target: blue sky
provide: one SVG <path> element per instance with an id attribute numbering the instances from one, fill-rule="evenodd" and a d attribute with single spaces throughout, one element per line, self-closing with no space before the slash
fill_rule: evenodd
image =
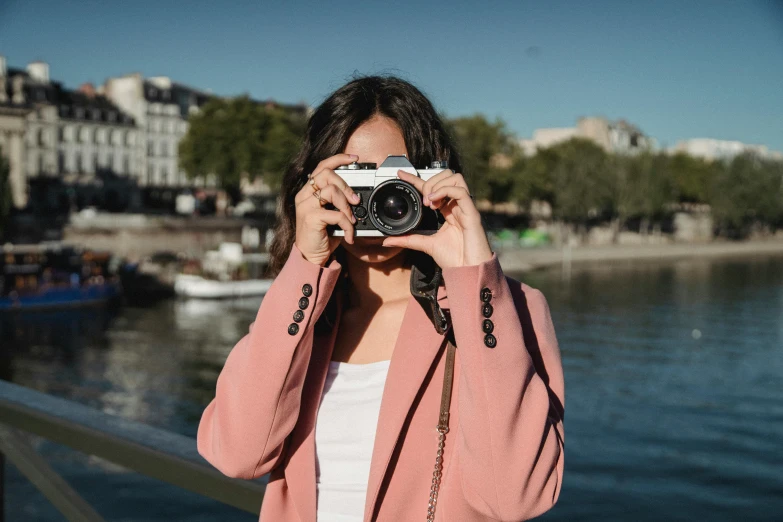
<path id="1" fill-rule="evenodd" d="M 0 0 L 0 51 L 14 67 L 39 59 L 49 62 L 52 77 L 74 88 L 86 80 L 101 84 L 107 76 L 139 71 L 146 75 L 168 75 L 175 80 L 221 94 L 249 93 L 255 97 L 316 104 L 356 73 L 395 73 L 417 84 L 448 117 L 481 112 L 492 118 L 500 116 L 519 137 L 528 137 L 536 127 L 572 127 L 579 116 L 597 115 L 630 120 L 666 146 L 690 137 L 710 137 L 758 143 L 783 151 L 783 1 L 718 1 L 578 2 L 546 1 L 421 2 L 269 1 L 164 0 L 135 2 Z"/>

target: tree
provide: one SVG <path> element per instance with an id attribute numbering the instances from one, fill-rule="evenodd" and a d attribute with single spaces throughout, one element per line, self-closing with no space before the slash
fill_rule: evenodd
<path id="1" fill-rule="evenodd" d="M 509 175 L 509 165 L 517 154 L 517 148 L 512 135 L 507 129 L 505 124 L 500 118 L 491 123 L 484 115 L 477 114 L 472 116 L 453 119 L 446 123 L 455 138 L 460 151 L 465 179 L 476 198 L 486 198 L 492 201 L 506 201 L 513 181 Z"/>
<path id="2" fill-rule="evenodd" d="M 609 158 L 603 149 L 591 141 L 579 138 L 575 138 L 539 151 L 529 164 L 526 175 L 526 183 L 543 199 L 550 202 L 555 218 L 568 222 L 583 225 L 593 218 L 607 215 L 612 209 L 612 189 Z"/>
<path id="3" fill-rule="evenodd" d="M 191 116 L 189 129 L 179 146 L 180 163 L 189 177 L 204 176 L 214 173 L 222 187 L 236 189 L 245 174 L 251 180 L 261 177 L 268 185 L 275 187 L 279 185 L 285 166 L 298 150 L 304 125 L 303 115 L 277 107 L 269 107 L 243 96 L 230 99 L 214 98 L 202 107 L 201 113 Z"/>
<path id="4" fill-rule="evenodd" d="M 5 159 L 2 153 L 2 149 L 0 149 L 0 237 L 3 237 L 6 227 L 12 206 L 12 199 L 10 179 L 10 168 L 9 164 Z"/>
<path id="5" fill-rule="evenodd" d="M 707 202 L 713 175 L 717 169 L 707 160 L 679 152 L 671 157 L 668 168 L 674 194 L 673 201 L 695 203 L 703 203 Z"/>
<path id="6" fill-rule="evenodd" d="M 666 214 L 666 205 L 674 200 L 674 192 L 669 174 L 669 158 L 663 154 L 654 154 L 647 151 L 634 156 L 625 156 L 617 155 L 612 157 L 612 172 L 615 177 L 614 190 L 614 211 L 619 223 L 619 228 L 623 227 L 629 218 L 641 218 L 641 229 L 646 232 L 650 222 L 660 220 Z"/>
<path id="7" fill-rule="evenodd" d="M 780 224 L 783 219 L 783 163 L 763 159 L 752 153 L 748 153 L 737 156 L 727 163 L 715 162 L 716 171 L 710 189 L 710 203 L 715 224 L 721 234 L 737 237 L 746 236 L 751 226 L 757 223 L 772 225 Z"/>

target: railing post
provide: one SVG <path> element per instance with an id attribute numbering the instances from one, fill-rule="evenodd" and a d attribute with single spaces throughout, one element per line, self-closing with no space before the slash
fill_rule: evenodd
<path id="1" fill-rule="evenodd" d="M 5 457 L 4 453 L 0 452 L 0 522 L 5 522 L 5 494 L 4 496 L 5 488 L 4 489 L 5 482 Z"/>

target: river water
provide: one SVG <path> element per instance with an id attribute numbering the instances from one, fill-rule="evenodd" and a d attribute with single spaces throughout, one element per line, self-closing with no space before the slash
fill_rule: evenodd
<path id="1" fill-rule="evenodd" d="M 558 269 L 519 276 L 547 295 L 560 342 L 566 378 L 566 474 L 559 502 L 542 521 L 783 520 L 783 257 L 736 260 L 686 260 L 666 263 L 602 264 L 575 268 L 566 280 Z M 172 300 L 149 309 L 89 310 L 9 316 L 0 321 L 1 378 L 111 413 L 194 437 L 201 412 L 213 395 L 216 378 L 231 347 L 244 335 L 258 308 L 259 299 L 222 303 Z M 109 521 L 255 521 L 258 517 L 138 475 L 111 464 L 33 437 L 34 447 Z M 60 521 L 65 519 L 8 463 L 5 477 L 6 521 Z"/>

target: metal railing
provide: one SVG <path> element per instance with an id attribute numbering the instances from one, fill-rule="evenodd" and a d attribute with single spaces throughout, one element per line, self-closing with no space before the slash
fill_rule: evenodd
<path id="1" fill-rule="evenodd" d="M 103 518 L 35 451 L 23 434 L 34 434 L 84 453 L 99 457 L 129 469 L 255 514 L 259 513 L 265 489 L 264 479 L 250 481 L 226 477 L 203 459 L 197 452 L 196 441 L 192 438 L 104 413 L 74 402 L 52 396 L 4 381 L 0 381 L 0 467 L 6 458 L 71 522 L 104 522 Z M 4 513 L 3 483 L 0 479 L 0 522 Z"/>

